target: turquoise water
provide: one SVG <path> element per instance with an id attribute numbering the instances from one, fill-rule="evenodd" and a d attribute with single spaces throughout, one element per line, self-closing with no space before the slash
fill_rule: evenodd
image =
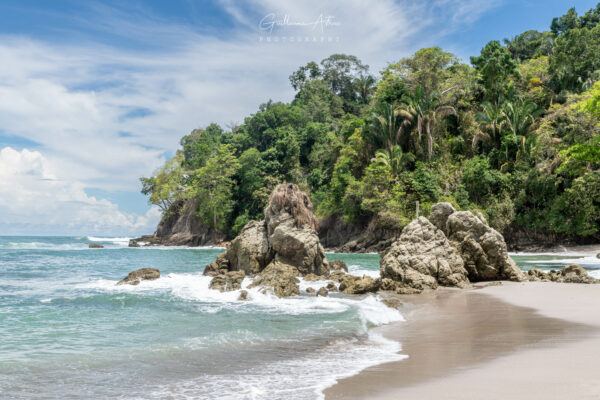
<path id="1" fill-rule="evenodd" d="M 214 259 L 223 249 L 205 248 L 127 248 L 127 238 L 49 237 L 0 237 L 0 397 L 10 399 L 187 399 L 320 399 L 322 389 L 369 366 L 403 358 L 399 344 L 373 334 L 369 328 L 402 319 L 401 313 L 383 305 L 376 296 L 355 297 L 333 294 L 327 298 L 306 296 L 280 299 L 251 290 L 248 302 L 237 301 L 238 292 L 221 293 L 208 289 L 209 278 L 202 276 L 203 267 Z M 514 255 L 521 268 L 558 268 L 577 261 L 599 278 L 600 261 L 592 255 Z M 353 274 L 378 276 L 379 256 L 375 254 L 328 254 L 329 259 L 342 258 Z M 161 278 L 134 286 L 115 286 L 130 271 L 142 267 L 155 267 L 161 269 Z M 317 289 L 327 282 L 300 282 L 303 293 L 310 286 Z M 104 249 L 88 249 L 90 241 L 102 242 Z"/>
<path id="2" fill-rule="evenodd" d="M 249 302 L 237 302 L 238 292 L 222 293 L 208 289 L 209 278 L 202 276 L 203 267 L 212 261 L 222 249 L 198 248 L 127 248 L 127 239 L 101 241 L 105 249 L 88 249 L 90 238 L 52 237 L 1 237 L 0 242 L 0 391 L 2 398 L 29 399 L 134 398 L 287 399 L 312 399 L 320 397 L 321 390 L 339 378 L 353 374 L 368 366 L 401 358 L 398 344 L 370 334 L 369 327 L 403 319 L 400 313 L 385 306 L 373 296 L 356 298 L 335 294 L 327 298 L 303 296 L 289 299 L 277 299 L 252 289 Z M 130 271 L 142 267 L 155 267 L 161 269 L 161 279 L 134 286 L 115 286 Z M 355 273 L 377 274 L 378 255 L 329 255 L 331 259 L 343 257 Z M 301 282 L 301 289 L 318 288 L 327 282 Z"/>

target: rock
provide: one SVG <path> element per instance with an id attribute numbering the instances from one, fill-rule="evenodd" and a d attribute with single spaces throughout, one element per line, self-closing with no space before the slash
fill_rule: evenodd
<path id="1" fill-rule="evenodd" d="M 531 269 L 527 272 L 529 281 L 534 281 L 532 282 L 539 281 L 547 281 L 549 280 L 549 276 L 545 273 L 538 269 L 535 268 Z"/>
<path id="2" fill-rule="evenodd" d="M 314 294 L 316 292 L 314 288 L 310 287 L 309 286 L 306 290 L 307 293 L 310 294 Z"/>
<path id="3" fill-rule="evenodd" d="M 253 275 L 259 273 L 267 264 L 269 260 L 269 246 L 267 238 L 267 233 L 265 225 L 262 221 L 250 221 L 242 230 L 239 234 L 232 242 L 225 256 L 229 263 L 229 267 L 231 271 L 241 270 L 245 271 L 247 275 Z"/>
<path id="4" fill-rule="evenodd" d="M 123 279 L 118 282 L 117 285 L 129 284 L 132 285 L 137 285 L 143 280 L 154 280 L 160 278 L 160 272 L 158 269 L 150 268 L 142 268 L 131 272 Z"/>
<path id="5" fill-rule="evenodd" d="M 215 276 L 224 274 L 229 271 L 229 263 L 226 257 L 226 252 L 224 252 L 219 254 L 214 262 L 207 265 L 203 271 L 203 275 L 208 276 Z"/>
<path id="6" fill-rule="evenodd" d="M 336 260 L 330 261 L 329 262 L 329 266 L 330 272 L 335 271 L 342 270 L 346 272 L 348 272 L 348 267 L 344 261 L 339 259 Z"/>
<path id="7" fill-rule="evenodd" d="M 382 280 L 381 287 L 380 289 L 384 291 L 395 291 L 397 286 L 396 282 L 393 280 L 389 278 L 383 278 Z"/>
<path id="8" fill-rule="evenodd" d="M 561 281 L 567 283 L 583 283 L 587 284 L 592 283 L 597 283 L 597 280 L 589 276 L 587 272 L 584 268 L 577 264 L 571 264 L 564 267 L 560 272 L 561 277 Z"/>
<path id="9" fill-rule="evenodd" d="M 331 273 L 330 272 L 329 279 L 330 279 L 336 282 L 340 283 L 346 275 L 347 274 L 343 271 L 341 270 L 337 270 Z"/>
<path id="10" fill-rule="evenodd" d="M 438 203 L 432 206 L 431 209 L 429 219 L 430 222 L 439 229 L 447 236 L 448 232 L 447 231 L 446 225 L 448 217 L 456 211 L 451 204 L 446 202 L 441 202 L 443 203 Z"/>
<path id="11" fill-rule="evenodd" d="M 128 245 L 128 247 L 140 247 L 140 244 L 136 241 L 138 240 L 132 239 L 130 239 Z"/>
<path id="12" fill-rule="evenodd" d="M 347 294 L 357 294 L 374 293 L 378 291 L 381 285 L 381 281 L 377 279 L 374 279 L 368 276 L 364 276 L 361 278 L 350 275 L 347 275 L 345 279 L 340 284 L 340 291 Z"/>
<path id="13" fill-rule="evenodd" d="M 599 252 L 596 256 L 596 258 L 600 259 L 600 254 Z"/>
<path id="14" fill-rule="evenodd" d="M 247 300 L 248 295 L 248 291 L 244 290 L 241 290 L 240 295 L 239 294 L 238 300 L 244 301 L 242 300 Z"/>
<path id="15" fill-rule="evenodd" d="M 406 295 L 418 294 L 422 292 L 422 291 L 423 290 L 408 286 L 406 286 L 400 282 L 396 287 L 396 291 L 395 291 L 397 294 Z"/>
<path id="16" fill-rule="evenodd" d="M 323 278 L 324 277 L 313 274 L 306 274 L 308 275 L 304 275 L 303 278 L 306 281 L 316 281 L 323 280 Z"/>
<path id="17" fill-rule="evenodd" d="M 324 287 L 322 287 L 317 291 L 316 296 L 328 297 L 328 290 Z"/>
<path id="18" fill-rule="evenodd" d="M 92 243 L 90 245 L 89 243 L 89 248 L 104 248 L 104 246 L 100 244 Z"/>
<path id="19" fill-rule="evenodd" d="M 212 266 L 206 269 L 207 273 L 224 268 L 230 271 L 242 270 L 251 275 L 257 274 L 264 270 L 268 265 L 274 262 L 294 267 L 302 274 L 327 275 L 329 271 L 329 266 L 315 229 L 316 225 L 316 218 L 312 212 L 312 205 L 307 195 L 301 191 L 295 184 L 282 184 L 277 186 L 271 195 L 268 206 L 265 210 L 265 221 L 253 221 L 247 224 L 236 238 L 232 241 L 228 250 L 222 254 L 222 262 L 217 261 L 219 268 Z"/>
<path id="20" fill-rule="evenodd" d="M 264 270 L 259 273 L 255 279 L 249 286 L 249 288 L 260 287 L 266 291 L 270 291 L 279 297 L 285 297 L 297 295 L 299 294 L 299 289 L 297 276 L 299 275 L 298 269 L 293 266 L 285 264 L 279 261 L 272 261 Z"/>
<path id="21" fill-rule="evenodd" d="M 211 281 L 208 288 L 222 292 L 229 291 L 233 291 L 241 289 L 241 285 L 244 279 L 245 275 L 244 271 L 229 271 L 229 272 L 215 276 Z"/>
<path id="22" fill-rule="evenodd" d="M 458 253 L 445 236 L 443 232 L 424 217 L 419 217 L 404 228 L 400 237 L 381 257 L 380 266 L 382 280 L 386 278 L 401 283 L 400 287 L 406 292 L 411 288 L 419 291 L 428 288 L 435 289 L 438 285 L 461 287 L 468 287 L 469 283 L 462 259 Z M 391 287 L 390 282 L 386 281 L 386 287 Z"/>
<path id="23" fill-rule="evenodd" d="M 467 271 L 470 281 L 503 280 L 524 281 L 525 277 L 513 260 L 509 257 L 506 244 L 501 234 L 486 224 L 482 216 L 478 217 L 469 211 L 457 211 L 448 216 L 446 226 L 448 238 L 452 244 L 458 251 L 464 262 L 464 266 Z"/>
<path id="24" fill-rule="evenodd" d="M 326 288 L 329 292 L 337 292 L 338 290 L 338 289 L 334 282 L 328 282 Z"/>

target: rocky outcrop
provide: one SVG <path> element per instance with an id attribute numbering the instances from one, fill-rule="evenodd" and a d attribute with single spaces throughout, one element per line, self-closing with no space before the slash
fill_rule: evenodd
<path id="1" fill-rule="evenodd" d="M 328 291 L 325 287 L 321 287 L 316 293 L 317 298 L 318 296 L 327 297 L 328 295 Z"/>
<path id="2" fill-rule="evenodd" d="M 192 199 L 177 201 L 163 217 L 153 235 L 145 235 L 139 238 L 134 239 L 134 243 L 142 241 L 148 245 L 183 246 L 219 245 L 223 244 L 226 238 L 224 234 L 213 228 L 209 228 L 199 220 L 197 213 L 198 204 L 196 200 Z"/>
<path id="3" fill-rule="evenodd" d="M 297 278 L 299 274 L 298 270 L 294 267 L 277 261 L 273 261 L 262 271 L 258 274 L 254 280 L 248 287 L 251 288 L 257 287 L 262 288 L 264 292 L 270 292 L 274 294 L 278 297 L 285 297 L 297 295 L 299 294 L 299 279 Z"/>
<path id="4" fill-rule="evenodd" d="M 244 271 L 230 271 L 223 274 L 216 275 L 211 281 L 209 285 L 209 289 L 219 290 L 220 292 L 240 290 L 241 289 L 241 285 L 244 279 L 245 275 Z"/>
<path id="5" fill-rule="evenodd" d="M 104 246 L 100 244 L 92 243 L 87 246 L 91 249 L 95 249 L 104 248 Z"/>
<path id="6" fill-rule="evenodd" d="M 150 268 L 142 268 L 131 272 L 124 278 L 117 283 L 117 285 L 129 284 L 132 285 L 137 285 L 143 280 L 154 280 L 160 278 L 160 272 L 158 269 Z"/>
<path id="7" fill-rule="evenodd" d="M 255 280 L 274 288 L 281 287 L 270 283 L 272 271 L 290 272 L 288 267 L 295 269 L 295 275 L 313 275 L 320 276 L 329 274 L 329 265 L 315 229 L 317 223 L 308 196 L 294 184 L 283 184 L 276 187 L 270 198 L 269 205 L 265 211 L 265 220 L 249 222 L 231 243 L 229 249 L 218 256 L 216 261 L 205 267 L 204 275 L 218 276 L 228 271 L 243 271 L 249 275 L 259 275 Z M 274 289 L 277 295 L 298 292 L 291 289 Z M 339 261 L 336 266 L 343 268 Z"/>
<path id="8" fill-rule="evenodd" d="M 590 277 L 584 268 L 577 264 L 571 264 L 564 267 L 559 271 L 555 271 L 553 270 L 546 273 L 538 269 L 532 269 L 528 271 L 528 277 L 529 281 L 549 281 L 563 283 L 570 283 L 589 284 L 600 283 L 600 280 Z"/>
<path id="9" fill-rule="evenodd" d="M 523 273 L 509 256 L 506 244 L 501 234 L 489 226 L 481 215 L 477 216 L 469 211 L 457 211 L 448 215 L 446 223 L 446 230 L 448 238 L 452 244 L 458 251 L 464 262 L 464 266 L 468 273 L 469 281 L 506 280 L 521 281 L 525 279 Z"/>
<path id="10" fill-rule="evenodd" d="M 245 271 L 246 274 L 253 275 L 258 273 L 265 268 L 272 257 L 269 246 L 266 227 L 263 221 L 251 221 L 246 225 L 235 239 L 231 243 L 229 248 L 224 254 L 224 258 L 228 264 L 228 269 L 235 271 L 240 270 Z"/>
<path id="11" fill-rule="evenodd" d="M 442 231 L 424 217 L 419 217 L 405 227 L 399 239 L 381 256 L 380 267 L 382 280 L 389 279 L 385 284 L 386 288 L 396 290 L 407 288 L 422 290 L 427 288 L 434 289 L 441 285 L 446 286 L 465 287 L 470 286 L 463 260 L 456 250 L 450 243 Z"/>
<path id="12" fill-rule="evenodd" d="M 348 267 L 344 261 L 340 259 L 335 260 L 329 261 L 329 266 L 330 272 L 332 271 L 336 271 L 340 270 L 346 272 L 348 272 Z"/>

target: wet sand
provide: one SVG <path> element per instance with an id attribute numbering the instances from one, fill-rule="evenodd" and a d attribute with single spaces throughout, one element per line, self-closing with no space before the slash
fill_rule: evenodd
<path id="1" fill-rule="evenodd" d="M 380 365 L 367 369 L 355 376 L 343 380 L 325 391 L 326 399 L 549 399 L 600 399 L 600 317 L 600 285 L 585 285 L 546 283 L 515 283 L 505 282 L 500 286 L 492 286 L 471 290 L 442 289 L 414 296 L 402 296 L 404 303 L 402 311 L 407 321 L 378 328 L 378 332 L 403 344 L 402 354 L 410 356 L 406 360 Z"/>

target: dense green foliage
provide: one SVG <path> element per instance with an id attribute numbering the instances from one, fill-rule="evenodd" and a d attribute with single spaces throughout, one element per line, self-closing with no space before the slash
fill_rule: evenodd
<path id="1" fill-rule="evenodd" d="M 301 67 L 289 77 L 296 96 L 290 104 L 267 102 L 235 128 L 226 132 L 215 124 L 192 132 L 181 140 L 182 150 L 151 178 L 142 178 L 143 192 L 166 212 L 180 199 L 196 198 L 199 219 L 234 236 L 249 220 L 260 218 L 273 187 L 280 182 L 296 182 L 310 194 L 318 216 L 339 215 L 355 225 L 373 221 L 385 228 L 401 228 L 414 217 L 416 201 L 425 214 L 433 203 L 447 200 L 459 208 L 483 211 L 492 225 L 502 230 L 507 227 L 579 238 L 600 238 L 600 81 L 600 5 L 581 16 L 573 9 L 553 21 L 549 32 L 528 31 L 509 40 L 489 42 L 468 65 L 438 47 L 423 49 L 386 67 L 377 80 L 357 57 L 340 54 Z"/>

